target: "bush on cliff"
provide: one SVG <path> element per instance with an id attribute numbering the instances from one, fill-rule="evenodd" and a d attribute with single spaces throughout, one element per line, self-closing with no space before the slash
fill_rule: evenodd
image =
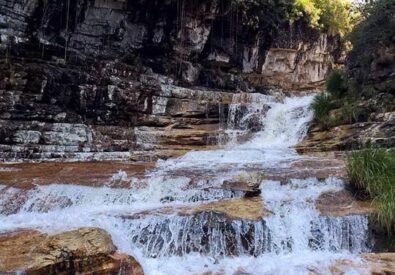
<path id="1" fill-rule="evenodd" d="M 326 81 L 326 92 L 316 95 L 313 101 L 312 107 L 316 123 L 323 129 L 327 129 L 331 127 L 343 124 L 347 124 L 359 121 L 362 112 L 356 101 L 347 94 L 347 79 L 341 70 L 334 70 L 328 77 Z"/>
<path id="2" fill-rule="evenodd" d="M 316 122 L 317 123 L 322 127 L 325 129 L 329 128 L 331 126 L 330 113 L 333 107 L 332 106 L 332 99 L 330 94 L 323 92 L 325 93 L 320 93 L 315 96 L 311 107 L 314 113 L 314 118 Z"/>
<path id="3" fill-rule="evenodd" d="M 383 149 L 373 148 L 370 148 L 359 151 L 352 152 L 347 159 L 347 170 L 350 183 L 356 190 L 370 197 L 378 205 L 377 213 L 375 217 L 381 228 L 390 234 L 395 233 L 395 152 Z"/>
<path id="4" fill-rule="evenodd" d="M 274 1 L 260 0 L 232 0 L 233 6 L 241 12 L 244 24 L 253 29 L 261 29 L 275 30 L 283 23 L 296 21 L 304 18 L 312 28 L 319 29 L 333 35 L 338 35 L 343 36 L 351 30 L 353 19 L 353 14 L 349 0 L 278 0 Z M 265 28 L 270 25 L 271 28 Z"/>
<path id="5" fill-rule="evenodd" d="M 347 81 L 346 77 L 343 71 L 339 70 L 333 70 L 329 75 L 326 80 L 326 90 L 333 95 L 337 97 L 339 97 L 343 95 L 347 90 L 347 85 L 346 81 Z"/>
<path id="6" fill-rule="evenodd" d="M 278 0 L 274 1 L 260 0 L 232 0 L 231 4 L 233 9 L 238 12 L 241 16 L 241 21 L 245 27 L 250 30 L 255 31 L 261 31 L 267 35 L 271 34 L 270 32 L 276 31 L 282 24 L 286 23 L 289 19 L 289 15 L 293 7 L 292 3 L 293 0 Z"/>
<path id="7" fill-rule="evenodd" d="M 310 26 L 314 28 L 318 28 L 332 35 L 338 35 L 343 36 L 351 31 L 354 20 L 355 14 L 352 9 L 351 3 L 347 0 L 295 0 L 294 3 L 295 12 L 297 16 L 301 16 L 306 15 L 308 19 Z"/>

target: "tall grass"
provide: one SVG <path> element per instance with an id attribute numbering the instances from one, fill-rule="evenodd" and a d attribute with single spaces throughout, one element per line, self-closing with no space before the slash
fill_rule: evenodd
<path id="1" fill-rule="evenodd" d="M 347 159 L 347 171 L 351 185 L 356 189 L 365 193 L 377 203 L 378 207 L 376 217 L 377 221 L 381 228 L 385 230 L 390 234 L 395 233 L 395 152 L 384 149 L 369 148 L 363 150 L 352 152 Z"/>
<path id="2" fill-rule="evenodd" d="M 332 108 L 332 102 L 331 95 L 328 93 L 318 93 L 314 98 L 311 107 L 314 113 L 314 117 L 316 121 L 317 122 L 326 129 L 329 125 L 329 114 Z"/>

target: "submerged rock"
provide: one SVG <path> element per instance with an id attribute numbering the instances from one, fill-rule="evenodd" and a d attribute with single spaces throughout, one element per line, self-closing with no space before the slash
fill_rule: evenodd
<path id="1" fill-rule="evenodd" d="M 11 274 L 19 272 L 25 272 L 28 274 L 98 274 L 108 275 L 112 274 L 135 275 L 143 275 L 144 273 L 138 262 L 133 258 L 129 256 L 116 253 L 116 248 L 113 244 L 111 238 L 104 230 L 92 228 L 83 228 L 54 235 L 50 235 L 33 230 L 24 230 L 0 235 L 0 272 L 8 272 Z"/>

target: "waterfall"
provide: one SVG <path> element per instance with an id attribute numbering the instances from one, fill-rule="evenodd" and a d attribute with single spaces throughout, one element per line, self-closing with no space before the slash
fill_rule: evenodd
<path id="1" fill-rule="evenodd" d="M 297 154 L 291 147 L 301 140 L 305 135 L 307 131 L 307 127 L 312 118 L 312 113 L 309 107 L 313 97 L 310 96 L 287 98 L 282 101 L 271 96 L 267 96 L 258 94 L 244 94 L 240 95 L 236 95 L 230 107 L 228 118 L 228 136 L 237 135 L 245 128 L 245 122 L 255 114 L 258 109 L 258 114 L 265 113 L 260 116 L 258 125 L 260 130 L 254 134 L 250 140 L 241 144 L 234 141 L 238 138 L 228 138 L 228 145 L 221 150 L 189 152 L 182 157 L 165 161 L 159 161 L 157 165 L 160 169 L 166 170 L 183 169 L 198 169 L 213 170 L 223 167 L 230 167 L 241 168 L 253 165 L 263 167 L 273 166 L 287 160 L 296 158 Z"/>
<path id="2" fill-rule="evenodd" d="M 110 177 L 106 186 L 98 187 L 58 184 L 37 186 L 29 191 L 0 185 L 0 232 L 26 227 L 53 232 L 84 226 L 100 227 L 110 232 L 118 249 L 137 257 L 142 264 L 147 274 L 201 274 L 205 272 L 229 274 L 304 274 L 311 272 L 329 273 L 331 265 L 338 260 L 358 260 L 358 254 L 369 251 L 368 217 L 364 215 L 355 215 L 335 217 L 321 215 L 314 203 L 323 192 L 344 190 L 344 181 L 331 177 L 321 181 L 316 178 L 291 179 L 285 184 L 279 181 L 267 180 L 260 181 L 261 201 L 269 214 L 255 220 L 230 217 L 219 211 L 198 211 L 182 215 L 176 210 L 182 208 L 192 208 L 226 199 L 243 198 L 246 192 L 240 190 L 228 190 L 223 188 L 224 182 L 233 178 L 241 172 L 258 171 L 281 167 L 288 169 L 291 162 L 302 157 L 291 148 L 304 137 L 312 117 L 310 106 L 313 97 L 309 96 L 279 99 L 273 97 L 254 94 L 235 95 L 227 120 L 227 131 L 247 132 L 251 134 L 249 140 L 243 143 L 233 140 L 219 150 L 190 152 L 181 157 L 158 162 L 155 168 L 147 172 L 143 178 L 130 178 L 123 170 Z M 112 186 L 119 180 L 130 183 L 127 188 Z"/>
<path id="3" fill-rule="evenodd" d="M 272 148 L 274 147 L 287 149 L 301 141 L 307 132 L 308 124 L 313 119 L 313 114 L 309 107 L 314 96 L 306 96 L 304 97 L 285 98 L 284 102 L 276 102 L 270 105 L 270 108 L 266 116 L 263 120 L 263 131 L 260 131 L 252 141 L 248 142 L 241 146 L 247 146 L 263 148 Z"/>

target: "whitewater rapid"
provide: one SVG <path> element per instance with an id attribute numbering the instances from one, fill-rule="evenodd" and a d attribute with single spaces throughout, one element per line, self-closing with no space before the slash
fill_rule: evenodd
<path id="1" fill-rule="evenodd" d="M 217 213 L 203 213 L 187 216 L 163 213 L 153 215 L 133 216 L 139 213 L 166 207 L 191 207 L 208 202 L 243 197 L 243 192 L 220 189 L 223 183 L 243 171 L 282 167 L 286 168 L 291 161 L 301 158 L 292 147 L 305 137 L 312 115 L 310 107 L 312 96 L 290 97 L 282 99 L 255 94 L 235 97 L 227 119 L 228 136 L 248 131 L 249 119 L 258 117 L 260 129 L 247 141 L 241 144 L 236 142 L 237 138 L 228 138 L 228 143 L 218 150 L 190 152 L 181 157 L 164 161 L 158 161 L 155 168 L 148 172 L 143 179 L 131 179 L 122 170 L 111 178 L 107 186 L 97 187 L 57 184 L 36 187 L 27 191 L 0 185 L 0 232 L 24 228 L 36 228 L 49 232 L 57 232 L 86 226 L 99 227 L 108 231 L 118 249 L 136 257 L 142 265 L 146 274 L 202 274 L 207 271 L 216 274 L 308 274 L 316 270 L 320 274 L 329 274 L 332 265 L 339 259 L 359 262 L 358 254 L 369 251 L 367 217 L 360 215 L 341 217 L 322 217 L 315 207 L 314 202 L 323 192 L 343 190 L 343 181 L 331 177 L 321 181 L 316 178 L 292 179 L 286 184 L 276 181 L 264 180 L 260 182 L 261 198 L 265 206 L 272 214 L 257 221 L 245 220 L 228 220 Z M 13 214 L 5 214 L 1 210 L 13 204 L 16 197 L 26 198 Z M 112 188 L 111 183 L 115 180 L 130 181 L 130 188 Z M 351 269 L 343 271 L 347 274 L 361 274 L 358 270 Z"/>

